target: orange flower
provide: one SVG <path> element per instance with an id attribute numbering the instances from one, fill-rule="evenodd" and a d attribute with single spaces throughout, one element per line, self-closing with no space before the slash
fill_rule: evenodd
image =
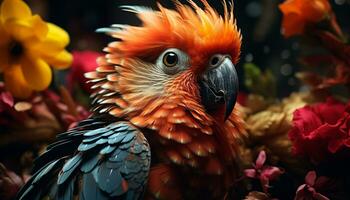
<path id="1" fill-rule="evenodd" d="M 285 37 L 289 37 L 295 35 L 303 33 L 305 28 L 307 24 L 317 23 L 325 19 L 329 15 L 331 11 L 331 7 L 328 0 L 287 0 L 279 6 L 279 7 L 283 14 L 282 28 L 282 32 Z"/>

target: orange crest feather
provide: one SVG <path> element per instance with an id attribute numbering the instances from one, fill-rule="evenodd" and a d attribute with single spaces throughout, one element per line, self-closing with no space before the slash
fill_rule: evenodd
<path id="1" fill-rule="evenodd" d="M 201 8 L 191 0 L 188 0 L 191 6 L 182 4 L 175 0 L 176 10 L 171 10 L 164 7 L 158 3 L 159 12 L 151 9 L 142 7 L 124 6 L 123 8 L 128 11 L 137 13 L 137 15 L 142 22 L 142 26 L 114 25 L 115 29 L 110 29 L 109 33 L 114 37 L 121 40 L 111 44 L 106 50 L 111 53 L 119 54 L 124 57 L 130 57 L 155 58 L 165 49 L 175 47 L 183 50 L 189 54 L 195 62 L 207 57 L 216 53 L 224 53 L 230 55 L 234 63 L 238 62 L 241 44 L 241 36 L 240 32 L 237 28 L 233 12 L 233 7 L 232 2 L 229 7 L 223 0 L 224 12 L 222 17 L 208 4 L 206 0 L 201 0 L 204 5 L 204 9 Z M 196 61 L 199 54 L 201 56 Z"/>

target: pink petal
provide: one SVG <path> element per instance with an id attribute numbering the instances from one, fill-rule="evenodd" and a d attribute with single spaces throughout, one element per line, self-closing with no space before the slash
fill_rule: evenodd
<path id="1" fill-rule="evenodd" d="M 314 195 L 313 193 L 313 198 L 317 200 L 331 200 L 329 198 L 319 193 L 315 193 Z"/>
<path id="2" fill-rule="evenodd" d="M 307 186 L 308 185 L 304 184 L 300 186 L 299 186 L 296 192 L 296 194 L 294 200 L 303 200 L 306 198 L 304 198 L 306 194 L 305 195 L 305 191 Z"/>
<path id="3" fill-rule="evenodd" d="M 254 169 L 248 169 L 244 170 L 244 173 L 246 177 L 252 178 L 256 178 L 256 170 Z"/>
<path id="4" fill-rule="evenodd" d="M 14 101 L 13 97 L 10 92 L 2 92 L 0 95 L 1 100 L 6 104 L 11 107 L 14 105 Z"/>
<path id="5" fill-rule="evenodd" d="M 264 164 L 266 160 L 266 152 L 264 151 L 260 151 L 260 152 L 256 161 L 256 168 L 258 169 L 262 168 L 262 167 Z"/>
<path id="6" fill-rule="evenodd" d="M 307 186 L 306 184 L 302 184 L 304 185 L 300 185 L 297 190 L 297 192 L 302 191 L 304 191 Z"/>
<path id="7" fill-rule="evenodd" d="M 261 176 L 260 180 L 261 184 L 262 187 L 264 192 L 267 193 L 268 193 L 269 183 L 269 179 L 267 177 Z"/>
<path id="8" fill-rule="evenodd" d="M 330 183 L 330 179 L 328 177 L 322 176 L 320 178 L 319 176 L 315 182 L 314 187 L 315 188 L 321 188 L 328 187 L 329 183 Z M 335 184 L 334 182 L 332 185 Z"/>
<path id="9" fill-rule="evenodd" d="M 24 182 L 24 183 L 28 182 L 31 177 L 31 175 L 27 175 L 25 173 L 22 177 L 22 178 Z"/>
<path id="10" fill-rule="evenodd" d="M 308 172 L 308 173 L 305 178 L 305 183 L 310 186 L 313 186 L 315 184 L 316 178 L 317 176 L 315 171 L 312 171 Z"/>
<path id="11" fill-rule="evenodd" d="M 263 168 L 263 169 L 261 173 L 261 176 L 267 177 L 269 180 L 273 180 L 278 178 L 280 175 L 284 173 L 285 172 L 277 167 L 270 166 Z"/>

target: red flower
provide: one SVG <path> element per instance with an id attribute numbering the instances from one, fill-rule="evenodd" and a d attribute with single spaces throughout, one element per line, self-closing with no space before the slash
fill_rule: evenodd
<path id="1" fill-rule="evenodd" d="M 253 169 L 248 169 L 244 170 L 244 172 L 245 176 L 251 178 L 260 179 L 261 185 L 265 193 L 268 193 L 269 183 L 271 180 L 276 180 L 283 172 L 284 171 L 278 168 L 279 167 L 269 166 L 265 165 L 266 158 L 266 154 L 265 151 L 261 151 L 259 154 L 254 167 Z"/>
<path id="2" fill-rule="evenodd" d="M 301 155 L 308 156 L 313 162 L 318 163 L 325 160 L 343 148 L 347 148 L 350 147 L 349 127 L 350 127 L 350 106 L 340 102 L 330 98 L 324 103 L 320 103 L 312 106 L 308 106 L 294 111 L 293 126 L 289 133 L 289 137 L 293 143 L 292 152 L 297 155 Z"/>
<path id="3" fill-rule="evenodd" d="M 305 184 L 302 185 L 298 187 L 295 198 L 294 200 L 330 200 L 330 199 L 323 195 L 317 192 L 317 190 L 321 187 L 323 187 L 328 180 L 326 177 L 321 177 L 317 178 L 316 173 L 315 171 L 311 171 L 306 175 L 305 180 Z"/>
<path id="4" fill-rule="evenodd" d="M 90 93 L 91 91 L 90 86 L 91 88 L 91 84 L 87 84 L 86 82 L 87 80 L 84 76 L 84 74 L 91 71 L 95 71 L 95 70 L 97 66 L 96 59 L 103 54 L 91 51 L 82 51 L 80 52 L 76 51 L 72 53 L 73 55 L 73 62 L 72 64 L 70 73 L 68 77 L 68 87 L 71 91 L 77 84 L 79 86 L 87 92 Z"/>

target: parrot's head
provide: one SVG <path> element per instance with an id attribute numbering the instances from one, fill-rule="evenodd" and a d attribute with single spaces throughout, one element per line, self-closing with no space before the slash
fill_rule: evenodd
<path id="1" fill-rule="evenodd" d="M 202 0 L 204 8 L 200 7 L 191 0 L 188 0 L 189 5 L 184 5 L 175 0 L 176 10 L 166 9 L 158 3 L 158 11 L 143 7 L 123 6 L 125 10 L 136 13 L 143 25 L 139 26 L 133 26 L 116 24 L 109 28 L 99 30 L 106 32 L 118 40 L 111 43 L 104 49 L 107 53 L 104 61 L 100 61 L 100 66 L 113 64 L 117 73 L 109 75 L 106 79 L 116 82 L 108 88 L 114 87 L 120 97 L 120 101 L 124 101 L 127 108 L 115 112 L 129 113 L 129 115 L 150 112 L 162 103 L 170 107 L 174 104 L 179 104 L 192 110 L 196 110 L 217 119 L 226 120 L 234 108 L 238 91 L 238 77 L 234 66 L 237 62 L 240 54 L 241 40 L 241 35 L 236 25 L 233 12 L 233 4 L 227 5 L 223 0 L 224 12 L 221 17 L 206 1 Z"/>

